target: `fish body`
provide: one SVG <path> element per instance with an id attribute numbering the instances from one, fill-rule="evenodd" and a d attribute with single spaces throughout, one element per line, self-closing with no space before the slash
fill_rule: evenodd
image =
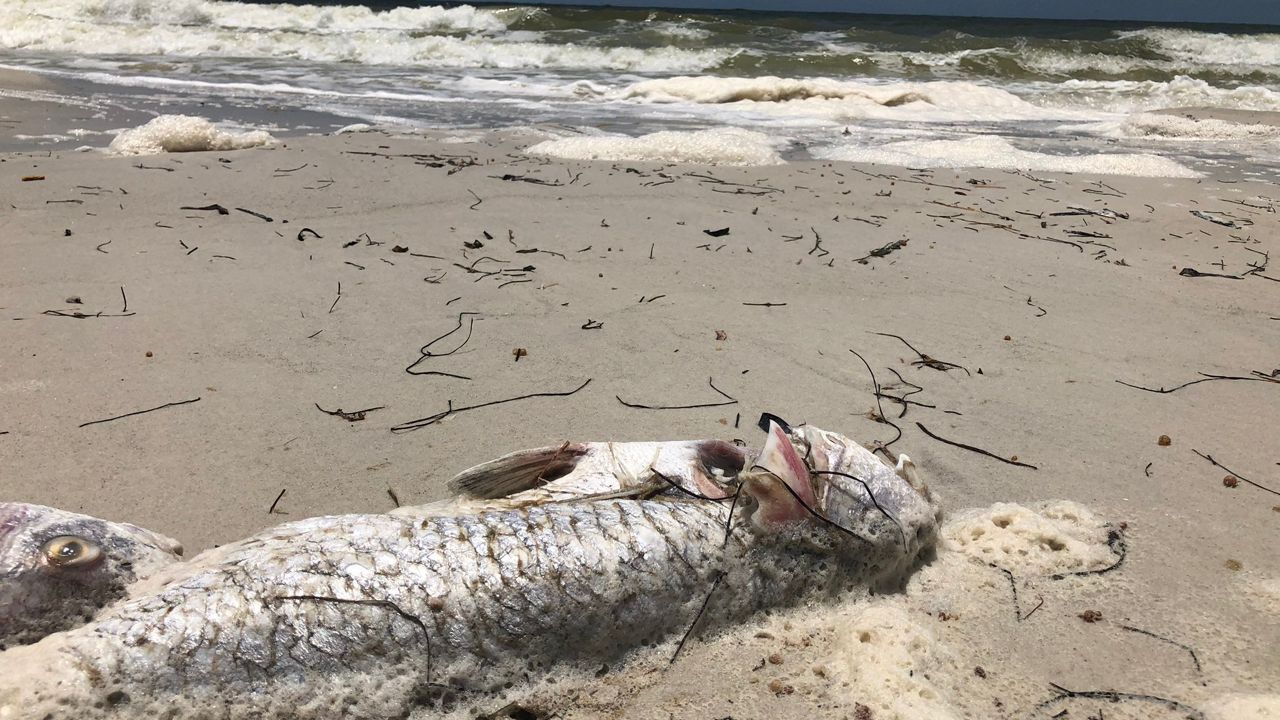
<path id="1" fill-rule="evenodd" d="M 141 583 L 133 599 L 112 606 L 90 624 L 0 654 L 0 718 L 166 717 L 171 718 L 394 718 L 445 697 L 481 694 L 567 668 L 593 669 L 690 629 L 695 624 L 703 632 L 742 622 L 760 610 L 825 598 L 875 583 L 898 581 L 936 537 L 937 505 L 892 470 L 902 500 L 891 513 L 869 509 L 865 482 L 838 475 L 811 474 L 800 452 L 813 449 L 771 426 L 769 441 L 751 468 L 741 472 L 733 494 L 717 500 L 670 496 L 538 503 L 440 516 L 352 515 L 315 518 L 287 524 L 205 553 Z"/>
<path id="2" fill-rule="evenodd" d="M 0 649 L 34 642 L 51 633 L 61 631 L 91 620 L 103 607 L 126 596 L 131 585 L 180 560 L 183 547 L 174 540 L 133 525 L 113 522 L 45 506 L 23 503 L 0 503 Z"/>

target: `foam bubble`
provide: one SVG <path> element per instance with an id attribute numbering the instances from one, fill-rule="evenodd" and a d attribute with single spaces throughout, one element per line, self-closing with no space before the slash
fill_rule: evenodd
<path id="1" fill-rule="evenodd" d="M 733 128 L 696 131 L 663 131 L 637 137 L 615 136 L 596 136 L 567 138 L 545 141 L 528 148 L 527 153 L 570 159 L 645 162 L 665 162 L 722 165 L 774 165 L 784 163 L 774 146 L 777 140 L 761 133 Z"/>
<path id="2" fill-rule="evenodd" d="M 945 666 L 946 652 L 928 629 L 918 624 L 903 610 L 888 602 L 880 602 L 867 607 L 856 614 L 843 630 L 845 634 L 838 640 L 839 669 L 850 681 L 850 697 L 871 709 L 870 716 L 882 720 L 954 720 L 959 717 L 931 676 Z"/>
<path id="3" fill-rule="evenodd" d="M 1109 137 L 1209 141 L 1264 140 L 1280 139 L 1280 125 L 1263 122 L 1236 122 L 1209 117 L 1205 118 L 1161 113 L 1135 113 L 1118 122 L 1106 122 L 1060 127 L 1059 131 L 1082 131 Z"/>
<path id="4" fill-rule="evenodd" d="M 138 155 L 168 152 L 180 152 L 241 149 L 266 145 L 274 141 L 271 135 L 263 131 L 253 131 L 238 133 L 218 129 L 208 119 L 182 115 L 161 115 L 141 126 L 124 131 L 117 135 L 108 148 L 109 154 L 124 155 Z"/>
<path id="5" fill-rule="evenodd" d="M 819 78 L 685 76 L 641 81 L 611 94 L 614 98 L 656 103 L 732 104 L 735 108 L 774 114 L 817 116 L 835 120 L 861 118 L 933 121 L 954 121 L 1067 118 L 1080 116 L 1068 110 L 1040 108 L 1005 90 L 966 82 L 868 83 Z"/>
<path id="6" fill-rule="evenodd" d="M 1280 695 L 1248 694 L 1233 694 L 1216 698 L 1205 705 L 1203 711 L 1206 720 L 1280 720 Z"/>
<path id="7" fill-rule="evenodd" d="M 949 168 L 978 167 L 1000 169 L 1121 175 L 1148 177 L 1200 177 L 1197 173 L 1170 159 L 1150 154 L 1125 154 L 1053 155 L 1019 149 L 1003 138 L 992 136 L 975 136 L 959 140 L 907 141 L 892 143 L 877 147 L 839 146 L 811 150 L 812 154 L 825 159 L 884 164 L 908 167 L 942 167 Z"/>
<path id="8" fill-rule="evenodd" d="M 1018 504 L 997 503 L 987 508 L 960 511 L 943 528 L 944 547 L 1018 574 L 1049 575 L 1100 569 L 1113 564 L 1115 558 L 1108 542 L 1108 529 L 1088 508 L 1070 501 L 1057 501 L 1029 508 Z"/>

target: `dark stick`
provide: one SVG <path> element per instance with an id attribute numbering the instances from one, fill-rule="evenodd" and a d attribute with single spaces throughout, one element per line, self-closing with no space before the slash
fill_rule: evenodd
<path id="1" fill-rule="evenodd" d="M 339 408 L 332 411 L 323 409 L 318 403 L 314 403 L 318 410 L 330 416 L 340 417 L 349 422 L 357 422 L 366 419 L 367 413 L 385 408 L 387 406 L 378 406 L 356 411 L 344 411 Z"/>
<path id="2" fill-rule="evenodd" d="M 238 211 L 254 216 L 267 222 L 274 222 L 273 218 L 263 214 L 245 208 L 238 207 L 234 208 Z"/>
<path id="3" fill-rule="evenodd" d="M 630 403 L 621 399 L 619 395 L 614 397 L 622 404 L 627 407 L 638 409 L 661 410 L 675 410 L 703 408 L 724 406 L 736 404 L 737 400 L 715 387 L 712 378 L 709 378 L 708 383 L 715 392 L 724 397 L 726 401 L 720 402 L 670 406 L 654 406 L 634 403 Z"/>
<path id="4" fill-rule="evenodd" d="M 268 514 L 275 514 L 277 505 L 283 497 L 287 491 L 287 487 L 286 489 L 282 489 L 273 502 L 268 510 Z"/>
<path id="5" fill-rule="evenodd" d="M 1108 526 L 1108 548 L 1118 557 L 1114 563 L 1104 568 L 1056 574 L 1048 577 L 1053 580 L 1059 580 L 1071 576 L 1081 576 L 1108 573 L 1120 567 L 1124 562 L 1127 556 L 1127 545 L 1123 533 L 1119 528 Z"/>
<path id="6" fill-rule="evenodd" d="M 476 200 L 476 202 L 469 206 L 469 210 L 475 210 L 477 206 L 481 204 L 484 201 L 473 191 L 469 189 L 467 190 Z"/>
<path id="7" fill-rule="evenodd" d="M 877 450 L 882 451 L 887 455 L 887 448 L 902 437 L 903 433 L 900 427 L 888 420 L 883 411 L 881 401 L 881 393 L 880 386 L 871 367 L 864 357 L 859 353 L 851 349 L 848 350 L 859 358 L 867 369 L 871 377 L 873 384 L 878 413 L 877 422 L 890 425 L 897 431 L 897 436 L 892 440 L 887 443 L 880 443 Z M 870 491 L 868 487 L 868 495 Z M 874 498 L 871 499 L 875 502 Z"/>
<path id="8" fill-rule="evenodd" d="M 104 419 L 91 421 L 80 424 L 78 427 L 82 428 L 87 426 L 109 422 L 120 419 L 147 413 L 171 407 L 193 403 L 202 399 L 198 397 L 193 399 L 169 403 L 152 408 L 128 413 Z"/>
<path id="9" fill-rule="evenodd" d="M 1033 469 L 1039 469 L 1035 466 L 1017 461 L 1010 460 L 980 448 L 942 438 L 933 433 L 920 423 L 914 423 L 928 436 L 943 443 L 984 455 L 1008 464 Z"/>
<path id="10" fill-rule="evenodd" d="M 691 634 L 708 606 L 712 596 L 719 584 L 727 574 L 720 570 L 698 612 L 693 621 L 682 637 L 674 653 L 668 664 L 674 664 Z"/>
<path id="11" fill-rule="evenodd" d="M 540 397 L 560 397 L 571 396 L 586 387 L 593 380 L 589 379 L 573 390 L 565 392 L 555 392 L 535 393 L 458 408 L 454 408 L 451 400 L 447 410 L 425 417 L 405 422 L 390 428 L 391 432 L 397 434 L 417 430 L 440 422 L 451 415 L 457 414 L 468 411 L 522 400 Z"/>
<path id="12" fill-rule="evenodd" d="M 1200 383 L 1216 380 L 1230 380 L 1259 381 L 1276 383 L 1280 383 L 1280 380 L 1265 377 L 1231 376 L 1216 375 L 1201 372 L 1203 378 L 1187 382 L 1177 386 L 1167 389 L 1162 386 L 1158 389 L 1141 386 L 1118 380 L 1116 382 L 1125 386 L 1154 393 L 1165 394 L 1171 393 L 1183 388 Z"/>
<path id="13" fill-rule="evenodd" d="M 1145 630 L 1126 625 L 1119 625 L 1120 629 L 1148 636 L 1176 646 L 1188 652 L 1190 656 L 1197 673 L 1202 673 L 1202 668 L 1199 659 L 1194 649 L 1186 645 Z"/>
<path id="14" fill-rule="evenodd" d="M 1173 710 L 1186 714 L 1192 720 L 1204 720 L 1203 712 L 1177 701 L 1151 695 L 1106 690 L 1102 691 L 1072 691 L 1050 682 L 1052 687 L 1061 694 L 1036 706 L 1036 710 L 1042 710 L 1065 699 L 1078 698 L 1101 700 L 1106 700 L 1112 702 L 1133 701 L 1164 704 Z"/>
<path id="15" fill-rule="evenodd" d="M 332 314 L 342 296 L 341 284 L 338 280 L 337 287 L 337 294 L 331 306 L 328 311 L 329 314 Z"/>
<path id="16" fill-rule="evenodd" d="M 1280 491 L 1277 491 L 1247 479 L 1218 462 L 1210 455 L 1199 452 L 1198 450 L 1192 449 L 1192 452 L 1229 473 L 1239 480 L 1269 493 L 1276 495 L 1280 495 Z"/>
<path id="17" fill-rule="evenodd" d="M 128 305 L 127 296 L 125 293 L 124 287 L 120 286 L 123 303 L 122 314 L 128 314 Z"/>
<path id="18" fill-rule="evenodd" d="M 112 242 L 114 242 L 109 240 L 96 246 L 95 250 L 104 254 L 110 254 L 105 250 L 103 250 L 104 247 Z"/>
<path id="19" fill-rule="evenodd" d="M 967 375 L 973 375 L 966 368 L 958 364 L 939 360 L 932 357 L 919 351 L 904 338 L 900 336 L 893 334 L 878 332 L 873 332 L 873 334 L 894 338 L 899 340 L 918 355 L 918 360 L 912 362 L 913 365 L 930 367 L 930 368 L 944 372 L 952 368 L 956 368 L 964 370 Z"/>
<path id="20" fill-rule="evenodd" d="M 405 368 L 405 372 L 412 375 L 440 375 L 459 379 L 470 380 L 470 377 L 439 371 L 416 371 L 414 368 L 428 358 L 449 356 L 461 350 L 471 339 L 475 320 L 475 316 L 479 313 L 467 311 L 459 313 L 456 327 L 422 346 L 419 351 L 421 356 Z M 463 318 L 468 316 L 468 323 L 466 336 L 458 346 L 451 350 L 441 353 L 435 353 L 430 350 L 432 345 L 452 335 L 462 328 Z"/>
<path id="21" fill-rule="evenodd" d="M 400 501 L 397 495 L 392 488 L 388 487 L 386 491 L 388 495 L 393 502 L 396 508 L 402 507 Z"/>
<path id="22" fill-rule="evenodd" d="M 743 305 L 746 306 L 773 307 L 787 306 L 786 302 L 780 303 L 768 302 L 758 303 L 744 302 Z"/>

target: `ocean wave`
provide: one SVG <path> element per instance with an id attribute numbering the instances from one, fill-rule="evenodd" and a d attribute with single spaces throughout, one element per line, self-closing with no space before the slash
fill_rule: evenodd
<path id="1" fill-rule="evenodd" d="M 1136 113 L 1121 120 L 1058 127 L 1058 132 L 1083 133 L 1121 139 L 1133 138 L 1186 141 L 1250 141 L 1280 141 L 1280 126 L 1275 120 L 1265 121 L 1246 115 L 1228 120 L 1211 117 L 1199 117 L 1193 114 L 1183 115 L 1168 113 Z"/>
<path id="2" fill-rule="evenodd" d="M 973 167 L 1014 170 L 1122 175 L 1148 177 L 1200 177 L 1197 173 L 1170 159 L 1150 154 L 1115 154 L 1055 155 L 1020 149 L 1004 138 L 986 135 L 954 140 L 904 141 L 875 147 L 855 146 L 837 146 L 810 150 L 814 156 L 826 159 L 894 165 L 906 167 L 962 168 Z"/>
<path id="3" fill-rule="evenodd" d="M 648 72 L 689 72 L 714 67 L 732 54 L 731 50 L 688 50 L 671 47 L 605 47 L 537 42 L 475 33 L 461 36 L 412 32 L 444 23 L 450 27 L 489 27 L 489 20 L 476 23 L 476 18 L 494 18 L 493 12 L 466 8 L 466 13 L 446 15 L 462 8 L 403 8 L 378 14 L 351 6 L 250 6 L 239 3 L 182 3 L 178 0 L 157 3 L 134 0 L 127 4 L 144 10 L 111 10 L 131 16 L 141 12 L 187 17 L 214 9 L 226 16 L 230 7 L 239 8 L 233 24 L 227 16 L 201 24 L 133 22 L 105 23 L 84 16 L 70 22 L 24 11 L 28 3 L 0 8 L 0 48 L 78 54 L 164 56 L 175 58 L 211 57 L 355 63 L 369 65 L 442 68 L 579 69 Z M 60 0 L 84 10 L 99 7 L 83 0 Z"/>
<path id="4" fill-rule="evenodd" d="M 1250 34 L 1236 34 L 1205 32 L 1180 28 L 1146 28 L 1139 30 L 1118 33 L 1119 37 L 1141 38 L 1161 53 L 1189 63 L 1234 66 L 1280 68 L 1280 33 Z"/>
<path id="5" fill-rule="evenodd" d="M 813 116 L 835 120 L 865 118 L 939 122 L 1063 118 L 1080 116 L 1069 109 L 1049 109 L 1038 107 L 1006 90 L 968 82 L 870 83 L 819 78 L 782 78 L 778 77 L 730 78 L 711 76 L 683 76 L 642 81 L 613 92 L 610 97 L 652 103 L 689 103 L 703 105 L 732 105 L 737 109 L 776 114 Z"/>
<path id="6" fill-rule="evenodd" d="M 1166 82 L 1150 81 L 1104 81 L 1071 79 L 1058 83 L 1037 85 L 1028 91 L 1036 96 L 1036 103 L 1049 107 L 1088 109 L 1109 113 L 1131 113 L 1166 108 L 1195 107 L 1213 107 L 1244 110 L 1280 111 L 1280 92 L 1263 86 L 1218 87 L 1200 79 L 1182 76 Z"/>

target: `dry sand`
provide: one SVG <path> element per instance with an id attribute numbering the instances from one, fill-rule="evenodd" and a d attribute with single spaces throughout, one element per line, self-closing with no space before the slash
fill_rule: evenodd
<path id="1" fill-rule="evenodd" d="M 1177 700 L 1214 718 L 1274 717 L 1280 677 L 1280 479 L 1280 384 L 1268 381 L 1280 362 L 1280 264 L 1254 272 L 1277 247 L 1276 185 L 893 168 L 807 161 L 759 169 L 529 159 L 520 150 L 540 138 L 502 135 L 467 145 L 373 132 L 291 140 L 261 150 L 122 158 L 88 154 L 7 154 L 0 163 L 0 309 L 5 341 L 0 347 L 0 498 L 44 503 L 146 526 L 184 540 L 190 551 L 237 539 L 268 525 L 317 514 L 379 511 L 443 498 L 451 474 L 514 449 L 574 440 L 756 437 L 753 422 L 763 410 L 870 441 L 891 441 L 898 431 L 876 420 L 872 379 L 850 349 L 865 355 L 886 395 L 922 388 L 905 408 L 885 398 L 882 411 L 903 433 L 891 450 L 911 454 L 955 518 L 947 548 L 900 594 L 784 613 L 732 634 L 694 641 L 674 666 L 636 664 L 574 689 L 570 680 L 533 693 L 569 717 L 713 718 L 928 717 L 1196 717 L 1143 698 L 1052 700 L 1059 691 L 1113 690 Z M 412 433 L 391 433 L 392 426 L 446 410 L 533 393 L 566 393 L 591 380 L 580 392 L 466 411 Z M 473 335 L 444 338 L 414 370 L 466 376 L 406 374 L 424 346 L 456 326 L 461 312 L 476 313 Z M 682 404 L 719 401 L 707 378 L 739 404 L 692 410 L 633 410 L 619 403 Z M 1111 572 L 1050 579 L 1054 572 L 1108 567 L 1120 532 L 1128 553 Z M 931 439 L 916 423 L 937 435 L 1036 466 L 1016 466 Z M 1161 394 L 1117 384 L 1173 388 L 1203 373 L 1232 376 Z M 1259 485 L 1224 486 L 1225 472 L 1194 453 L 1206 453 Z M 196 398 L 195 402 L 85 427 L 81 424 Z M 947 366 L 925 367 L 903 341 L 875 333 L 893 333 Z M 378 407 L 357 423 L 320 412 Z M 1179 275 L 1183 267 L 1238 279 Z"/>

